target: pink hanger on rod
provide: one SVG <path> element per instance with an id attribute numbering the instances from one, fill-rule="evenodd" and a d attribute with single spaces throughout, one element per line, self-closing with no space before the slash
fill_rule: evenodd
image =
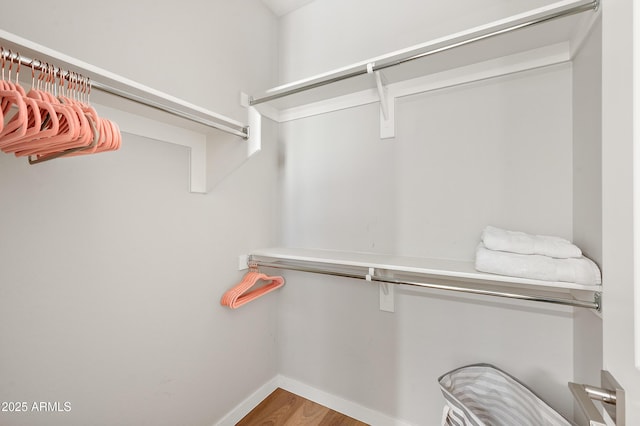
<path id="1" fill-rule="evenodd" d="M 29 163 L 33 164 L 64 156 L 84 155 L 119 149 L 122 139 L 118 125 L 99 116 L 96 111 L 89 103 L 89 96 L 91 85 L 88 79 L 71 71 L 66 71 L 49 64 L 32 59 L 29 64 L 31 71 L 31 89 L 28 93 L 20 86 L 19 79 L 20 63 L 27 63 L 28 59 L 0 47 L 1 62 L 0 95 L 0 150 L 6 153 L 12 153 L 19 157 L 28 156 Z M 35 74 L 36 62 L 38 62 L 39 75 L 36 82 Z M 5 73 L 7 60 L 9 62 L 7 79 Z M 12 75 L 14 63 L 16 67 L 15 79 Z"/>
<path id="2" fill-rule="evenodd" d="M 36 94 L 35 72 L 32 61 L 30 66 L 32 79 L 31 85 L 32 89 L 22 98 L 26 102 L 30 102 L 37 107 L 38 111 L 34 111 L 34 116 L 30 118 L 29 122 L 33 122 L 35 124 L 40 123 L 38 128 L 35 126 L 21 138 L 1 138 L 0 147 L 4 152 L 10 153 L 16 153 L 20 151 L 38 146 L 49 138 L 58 134 L 60 125 L 57 113 L 48 101 L 43 99 L 40 94 Z M 38 79 L 42 79 L 42 74 Z M 38 113 L 41 117 L 36 117 Z"/>
<path id="3" fill-rule="evenodd" d="M 221 305 L 235 309 L 257 298 L 281 287 L 284 285 L 284 278 L 280 276 L 268 276 L 256 271 L 250 271 L 244 276 L 242 281 L 224 294 L 221 300 Z M 247 291 L 259 281 L 267 281 L 267 283 L 255 290 Z"/>
<path id="4" fill-rule="evenodd" d="M 24 92 L 20 86 L 16 86 L 11 80 L 11 72 L 13 65 L 11 58 L 12 52 L 8 51 L 9 59 L 9 77 L 5 80 L 5 54 L 3 50 L 2 55 L 2 79 L 0 82 L 0 95 L 3 120 L 3 125 L 0 131 L 0 143 L 6 136 L 17 137 L 21 137 L 25 135 L 28 127 L 28 105 L 23 101 Z M 13 109 L 16 113 L 11 114 Z"/>

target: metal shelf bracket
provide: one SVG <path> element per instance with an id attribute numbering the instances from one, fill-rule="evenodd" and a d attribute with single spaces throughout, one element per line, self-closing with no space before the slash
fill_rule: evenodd
<path id="1" fill-rule="evenodd" d="M 612 423 L 605 421 L 605 415 L 612 420 L 616 426 L 626 426 L 625 411 L 625 391 L 615 379 L 608 371 L 604 370 L 601 373 L 601 387 L 598 387 L 570 382 L 568 385 L 581 410 L 585 414 L 590 426 L 607 426 Z M 602 413 L 593 401 L 600 401 L 602 408 Z"/>

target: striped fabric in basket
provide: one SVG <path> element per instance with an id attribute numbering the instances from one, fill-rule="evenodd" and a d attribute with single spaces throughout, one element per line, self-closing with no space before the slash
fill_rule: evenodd
<path id="1" fill-rule="evenodd" d="M 506 373 L 489 364 L 475 364 L 454 370 L 443 375 L 438 380 L 447 404 L 443 416 L 442 425 L 451 426 L 571 426 L 571 424 L 518 380 Z"/>

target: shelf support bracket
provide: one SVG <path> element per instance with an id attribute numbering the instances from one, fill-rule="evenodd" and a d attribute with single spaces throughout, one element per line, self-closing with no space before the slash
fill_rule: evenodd
<path id="1" fill-rule="evenodd" d="M 616 426 L 625 426 L 626 422 L 625 391 L 612 375 L 607 370 L 601 370 L 601 379 L 602 387 L 597 387 L 569 382 L 569 387 L 575 399 L 590 425 L 595 426 L 604 426 L 612 424 L 605 419 L 605 412 L 607 417 L 614 421 Z M 593 401 L 601 401 L 602 411 L 595 405 Z"/>
<path id="2" fill-rule="evenodd" d="M 387 312 L 395 312 L 395 301 L 394 297 L 395 293 L 395 285 L 385 282 L 379 282 L 379 310 Z M 370 282 L 372 281 L 375 276 L 375 268 L 370 267 L 366 275 L 365 279 Z"/>
<path id="3" fill-rule="evenodd" d="M 379 71 L 374 71 L 375 63 L 367 63 L 367 72 L 374 75 L 375 80 L 380 102 L 380 137 L 384 139 L 395 138 L 395 97 L 389 95 L 387 87 L 384 80 L 384 75 Z"/>
<path id="4" fill-rule="evenodd" d="M 379 292 L 380 310 L 382 311 L 394 313 L 395 311 L 395 285 L 383 282 L 379 284 Z"/>

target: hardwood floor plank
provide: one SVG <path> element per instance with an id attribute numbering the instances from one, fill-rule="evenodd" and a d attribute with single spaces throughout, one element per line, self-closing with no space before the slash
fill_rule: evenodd
<path id="1" fill-rule="evenodd" d="M 282 389 L 278 388 L 259 404 L 239 422 L 235 426 L 369 426 L 364 423 L 309 400 Z"/>
<path id="2" fill-rule="evenodd" d="M 296 395 L 282 390 L 283 389 L 277 389 L 266 398 L 239 422 L 236 426 L 251 426 L 255 425 L 274 426 L 285 425 L 289 417 L 291 417 L 298 408 L 302 406 L 304 400 Z"/>
<path id="3" fill-rule="evenodd" d="M 322 420 L 330 411 L 327 407 L 320 405 L 308 400 L 303 400 L 303 403 L 287 421 L 286 425 L 314 426 L 319 424 Z"/>
<path id="4" fill-rule="evenodd" d="M 327 414 L 317 426 L 368 426 L 367 424 L 333 410 L 330 410 Z"/>

